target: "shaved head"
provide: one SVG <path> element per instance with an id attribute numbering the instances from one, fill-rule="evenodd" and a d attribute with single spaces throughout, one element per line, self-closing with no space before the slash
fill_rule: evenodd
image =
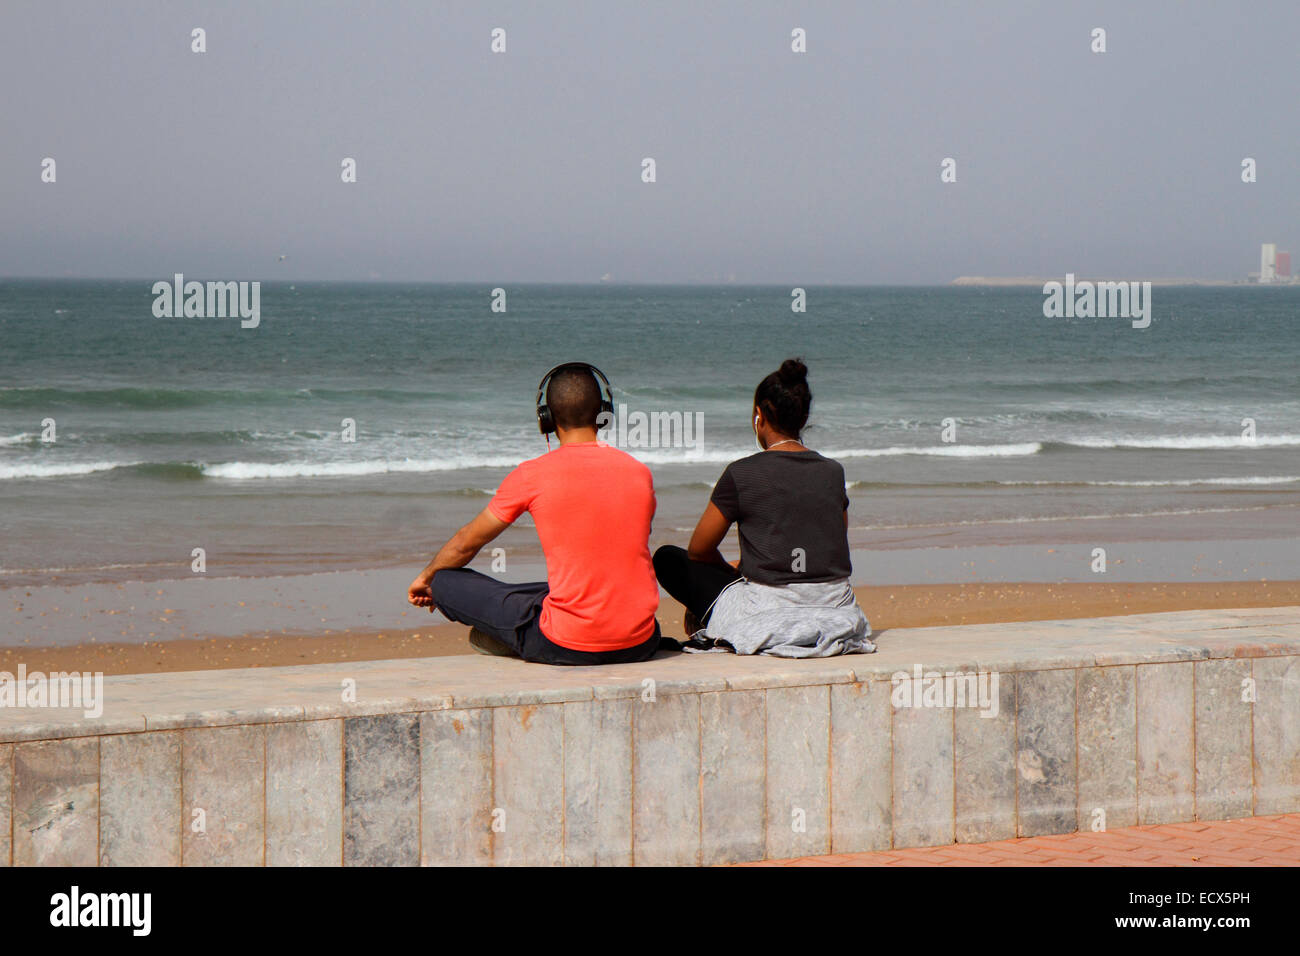
<path id="1" fill-rule="evenodd" d="M 557 427 L 569 430 L 577 428 L 597 426 L 602 396 L 600 387 L 593 373 L 584 368 L 563 368 L 552 376 L 547 387 L 546 400 Z"/>

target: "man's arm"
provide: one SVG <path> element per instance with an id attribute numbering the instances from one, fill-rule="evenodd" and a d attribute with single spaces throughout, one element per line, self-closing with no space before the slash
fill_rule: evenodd
<path id="1" fill-rule="evenodd" d="M 502 521 L 485 508 L 470 522 L 455 533 L 442 547 L 434 558 L 415 579 L 408 590 L 408 602 L 415 606 L 435 610 L 430 585 L 435 574 L 442 569 L 465 567 L 485 545 L 494 539 L 510 525 Z"/>
<path id="2" fill-rule="evenodd" d="M 688 555 L 691 560 L 730 566 L 718 549 L 732 523 L 725 518 L 716 505 L 710 502 L 698 522 L 688 546 Z"/>

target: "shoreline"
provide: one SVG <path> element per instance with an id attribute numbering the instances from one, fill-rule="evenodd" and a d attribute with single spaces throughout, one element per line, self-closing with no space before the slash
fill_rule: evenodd
<path id="1" fill-rule="evenodd" d="M 940 504 L 932 520 L 899 520 L 891 514 L 894 495 L 867 487 L 851 490 L 849 540 L 856 582 L 929 583 L 970 580 L 1013 581 L 1091 580 L 1091 548 L 1104 546 L 1126 579 L 1202 581 L 1207 578 L 1300 580 L 1300 560 L 1293 543 L 1300 526 L 1300 477 L 1290 476 L 1286 487 L 1245 487 L 1187 498 L 1187 489 L 1154 489 L 1166 498 L 1153 512 L 1151 500 L 1132 501 L 1125 487 L 1122 501 L 1098 500 L 1074 514 L 1043 513 L 1042 493 L 1031 485 L 1000 493 L 1004 505 L 953 512 L 949 488 L 931 488 L 924 494 Z M 191 621 L 190 635 L 244 634 L 244 624 L 226 630 L 220 614 L 248 595 L 234 596 L 234 582 L 307 581 L 323 574 L 394 576 L 401 589 L 441 542 L 474 516 L 482 502 L 465 498 L 463 510 L 440 508 L 418 532 L 393 528 L 382 501 L 366 499 L 345 525 L 338 526 L 327 553 L 281 535 L 276 542 L 249 540 L 234 550 L 210 551 L 206 573 L 194 574 L 189 550 L 172 547 L 167 561 L 158 553 L 123 553 L 117 537 L 105 529 L 89 552 L 80 540 L 65 543 L 76 555 L 6 554 L 0 569 L 0 644 L 7 643 L 5 631 L 36 637 L 50 636 L 51 618 L 5 617 L 5 597 L 49 611 L 89 596 L 91 608 L 148 606 L 152 589 L 190 594 L 192 582 L 203 580 L 214 585 L 213 596 L 193 594 L 187 606 L 193 611 L 213 605 L 218 612 Z M 649 547 L 685 543 L 693 530 L 707 487 L 690 492 L 657 492 L 659 508 Z M 544 557 L 531 522 L 525 517 L 494 543 L 508 551 L 511 568 L 530 574 L 544 567 Z M 105 640 L 118 635 L 80 627 L 79 640 Z M 734 528 L 723 551 L 734 559 L 738 550 Z M 272 611 L 270 631 L 293 625 Z M 358 595 L 371 614 L 386 614 L 378 603 Z M 375 617 L 377 627 L 401 623 Z M 266 528 L 274 528 L 278 519 L 268 516 Z M 265 590 L 253 583 L 252 595 Z"/>
<path id="2" fill-rule="evenodd" d="M 1277 581 L 956 583 L 861 586 L 854 588 L 875 632 L 888 642 L 892 630 L 935 626 L 1085 618 L 1189 610 L 1300 605 L 1300 580 Z M 15 672 L 21 662 L 29 672 L 78 671 L 117 675 L 463 655 L 473 653 L 467 642 L 467 626 L 443 622 L 439 616 L 429 626 L 379 630 L 361 627 L 323 634 L 306 632 L 125 643 L 87 643 L 40 647 L 25 645 L 0 648 L 0 671 Z M 660 605 L 659 619 L 665 636 L 682 637 L 681 607 L 666 597 Z"/>

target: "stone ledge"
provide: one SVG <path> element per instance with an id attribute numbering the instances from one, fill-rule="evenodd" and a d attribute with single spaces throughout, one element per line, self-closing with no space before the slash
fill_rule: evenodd
<path id="1" fill-rule="evenodd" d="M 0 710 L 0 865 L 693 865 L 965 842 L 1300 810 L 1300 608 L 1287 608 L 898 631 L 882 635 L 878 654 L 808 661 L 674 654 L 643 664 L 601 668 L 556 668 L 477 656 L 117 677 L 105 681 L 105 713 L 98 721 L 59 711 Z M 979 701 L 892 692 L 891 677 L 920 665 L 925 673 L 989 670 Z M 356 703 L 342 700 L 346 681 L 355 681 Z"/>
<path id="2" fill-rule="evenodd" d="M 86 719 L 79 710 L 0 708 L 0 743 L 186 728 L 262 724 L 443 710 L 519 706 L 638 697 L 650 680 L 658 696 L 890 680 L 893 674 L 921 665 L 928 671 L 995 671 L 1008 673 L 1088 667 L 1300 655 L 1300 607 L 1177 612 L 1088 619 L 890 630 L 880 635 L 877 654 L 803 660 L 712 654 L 664 654 L 647 663 L 593 667 L 554 667 L 479 655 L 105 677 L 103 716 Z M 356 702 L 343 701 L 343 680 L 356 681 Z"/>

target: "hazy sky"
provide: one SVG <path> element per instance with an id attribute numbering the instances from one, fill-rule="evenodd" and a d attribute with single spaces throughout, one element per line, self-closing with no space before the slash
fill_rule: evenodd
<path id="1" fill-rule="evenodd" d="M 1300 252 L 1300 1 L 1191 0 L 912 2 L 409 2 L 74 2 L 2 0 L 0 25 L 0 275 L 332 279 L 511 281 L 749 281 L 799 284 L 946 282 L 960 274 L 1242 277 L 1257 266 L 1261 240 Z M 1242 184 L 1240 161 L 1255 157 L 1260 181 Z M 342 158 L 357 159 L 358 183 L 340 182 Z M 1090 52 L 1092 28 L 1106 28 L 1108 53 Z M 507 53 L 489 52 L 492 28 L 507 30 Z M 190 52 L 192 27 L 207 30 L 207 53 Z M 806 29 L 808 53 L 790 52 L 792 28 Z M 944 157 L 957 159 L 957 183 L 939 182 Z M 642 158 L 656 159 L 658 182 L 641 183 Z M 57 183 L 40 182 L 43 158 L 57 160 Z"/>

